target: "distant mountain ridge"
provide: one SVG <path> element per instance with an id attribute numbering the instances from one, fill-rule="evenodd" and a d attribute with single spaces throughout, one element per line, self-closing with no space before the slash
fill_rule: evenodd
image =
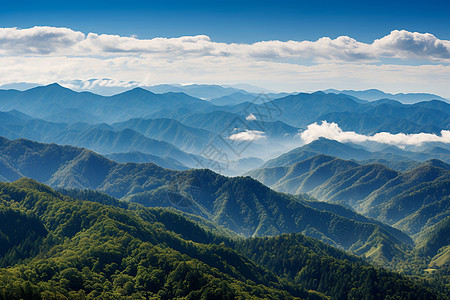
<path id="1" fill-rule="evenodd" d="M 107 97 L 87 92 L 83 92 L 79 93 L 63 87 L 56 83 L 49 85 L 36 87 L 25 91 L 7 90 L 0 90 L 0 109 L 4 111 L 15 109 L 32 116 L 36 118 L 47 119 L 52 119 L 56 116 L 63 114 L 67 114 L 66 122 L 75 122 L 79 121 L 79 116 L 71 120 L 70 116 L 76 111 L 84 114 L 88 114 L 95 117 L 97 122 L 110 122 L 124 120 L 134 117 L 144 117 L 147 111 L 156 111 L 161 110 L 169 106 L 173 108 L 182 107 L 196 107 L 196 109 L 201 110 L 212 104 L 206 102 L 182 93 L 177 93 L 155 94 L 147 90 L 141 88 L 137 88 L 112 96 Z"/>
<path id="2" fill-rule="evenodd" d="M 412 166 L 418 166 L 422 162 L 429 160 L 437 159 L 450 164 L 450 151 L 439 147 L 433 147 L 421 152 L 415 152 L 403 150 L 394 146 L 386 147 L 377 151 L 372 152 L 363 147 L 326 139 L 327 138 L 320 138 L 312 142 L 303 146 L 294 149 L 275 158 L 268 160 L 262 167 L 271 167 L 288 166 L 299 162 L 319 154 L 337 157 L 343 159 L 349 159 L 364 162 L 371 162 L 384 161 L 384 164 L 388 165 L 395 169 L 403 164 Z"/>
<path id="3" fill-rule="evenodd" d="M 388 93 L 375 89 L 364 90 L 360 91 L 352 90 L 344 90 L 328 89 L 323 91 L 324 93 L 344 94 L 358 98 L 364 100 L 372 101 L 384 99 L 390 99 L 399 101 L 405 104 L 411 104 L 424 101 L 437 100 L 449 102 L 449 100 L 434 94 L 422 93 L 400 93 L 394 94 Z"/>

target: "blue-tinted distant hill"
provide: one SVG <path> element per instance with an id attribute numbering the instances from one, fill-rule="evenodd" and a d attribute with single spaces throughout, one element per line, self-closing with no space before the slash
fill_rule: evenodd
<path id="1" fill-rule="evenodd" d="M 148 90 L 159 94 L 171 92 L 181 92 L 186 94 L 200 99 L 209 100 L 215 98 L 226 96 L 237 92 L 245 94 L 249 93 L 242 89 L 238 89 L 231 87 L 223 87 L 219 85 L 196 84 L 188 85 L 182 85 L 160 84 L 162 85 L 148 86 L 142 87 Z"/>
<path id="2" fill-rule="evenodd" d="M 23 82 L 18 82 L 16 83 L 12 83 L 0 85 L 0 89 L 5 90 L 10 90 L 8 89 L 23 91 L 36 87 L 40 86 L 40 84 L 29 83 Z"/>
<path id="3" fill-rule="evenodd" d="M 205 114 L 212 115 L 220 111 L 233 114 L 245 119 L 250 113 L 259 114 L 265 111 L 267 104 L 252 103 L 246 102 L 235 105 L 217 106 L 209 102 L 180 93 L 155 94 L 142 88 L 137 88 L 110 97 L 106 97 L 86 92 L 79 93 L 62 87 L 57 84 L 53 84 L 23 91 L 11 90 L 0 90 L 0 110 L 7 111 L 15 109 L 36 118 L 59 122 L 73 123 L 81 121 L 91 123 L 107 122 L 108 123 L 125 121 L 131 118 L 168 118 L 175 119 L 192 127 L 196 127 L 205 129 L 205 125 L 197 125 L 187 119 L 194 114 Z M 317 92 L 312 94 L 303 93 L 296 95 L 291 95 L 273 100 L 268 99 L 270 105 L 274 105 L 279 112 L 274 116 L 263 121 L 270 122 L 280 121 L 295 128 L 304 128 L 311 123 L 324 120 L 331 122 L 336 122 L 344 129 L 369 134 L 381 131 L 387 131 L 395 133 L 439 132 L 444 129 L 448 129 L 450 125 L 450 104 L 438 100 L 407 105 L 391 100 L 385 100 L 370 102 L 361 101 L 351 96 L 331 94 Z M 212 120 L 211 128 L 220 128 L 216 120 L 224 121 L 224 116 L 215 116 L 219 118 Z M 269 136 L 272 129 L 267 128 Z"/>
<path id="4" fill-rule="evenodd" d="M 450 151 L 446 149 L 438 147 L 434 147 L 428 148 L 421 152 L 406 151 L 394 146 L 382 147 L 376 151 L 369 151 L 361 146 L 343 143 L 337 141 L 321 138 L 301 147 L 296 148 L 277 157 L 269 160 L 262 167 L 270 167 L 289 166 L 309 158 L 318 154 L 322 154 L 350 160 L 373 162 L 377 160 L 382 160 L 390 167 L 396 169 L 396 165 L 402 169 L 400 165 L 409 163 L 413 166 L 417 166 L 418 162 L 423 162 L 429 160 L 438 159 L 450 164 Z"/>
<path id="5" fill-rule="evenodd" d="M 328 89 L 323 91 L 326 93 L 344 94 L 358 98 L 364 100 L 372 101 L 376 100 L 385 99 L 390 99 L 399 101 L 406 104 L 410 104 L 424 101 L 437 100 L 448 102 L 448 99 L 446 99 L 434 94 L 420 93 L 400 93 L 394 94 L 386 93 L 376 89 L 372 89 L 360 91 L 350 90 L 344 90 Z"/>
<path id="6" fill-rule="evenodd" d="M 149 119 L 135 118 L 127 121 L 112 124 L 111 126 L 117 130 L 132 129 L 148 137 L 153 139 L 165 141 L 172 144 L 185 151 L 192 153 L 199 153 L 205 148 L 210 141 L 213 141 L 218 138 L 217 135 L 208 130 L 187 126 L 174 119 Z"/>
<path id="7" fill-rule="evenodd" d="M 256 93 L 247 93 L 237 92 L 232 94 L 224 96 L 217 98 L 211 99 L 210 102 L 216 105 L 221 106 L 230 106 L 248 102 L 250 103 L 254 101 L 260 94 Z M 287 96 L 290 94 L 288 93 L 264 93 L 263 95 L 269 99 L 275 99 Z"/>
<path id="8" fill-rule="evenodd" d="M 106 124 L 99 124 L 93 125 L 85 123 L 77 123 L 71 124 L 50 122 L 33 118 L 15 111 L 10 112 L 0 112 L 0 134 L 11 139 L 25 138 L 37 141 L 55 143 L 66 145 L 70 145 L 87 148 L 100 153 L 105 154 L 133 152 L 137 151 L 148 155 L 149 160 L 146 162 L 164 162 L 163 165 L 169 167 L 173 165 L 169 160 L 173 160 L 177 169 L 182 166 L 195 167 L 199 166 L 199 161 L 205 164 L 208 160 L 197 155 L 185 152 L 172 144 L 161 140 L 152 139 L 138 132 L 126 127 L 122 129 L 113 127 Z M 154 160 L 156 156 L 160 160 Z M 145 156 L 140 157 L 142 160 Z"/>
<path id="9" fill-rule="evenodd" d="M 450 128 L 450 104 L 438 100 L 407 105 L 393 100 L 383 100 L 371 102 L 361 101 L 351 96 L 340 94 L 328 94 L 320 92 L 309 94 L 303 93 L 295 95 L 291 95 L 273 100 L 265 104 L 255 104 L 243 103 L 232 106 L 224 106 L 223 110 L 235 113 L 250 112 L 256 114 L 271 105 L 277 110 L 276 119 L 294 127 L 304 128 L 311 123 L 325 121 L 337 123 L 343 129 L 368 134 L 384 131 L 395 133 L 411 133 L 424 132 L 435 133 Z M 209 107 L 206 111 L 212 111 L 218 107 Z"/>
<path id="10" fill-rule="evenodd" d="M 79 122 L 83 115 L 87 115 L 85 121 L 95 119 L 96 123 L 105 122 L 123 121 L 135 117 L 142 117 L 147 115 L 151 112 L 155 112 L 166 109 L 174 109 L 183 107 L 201 111 L 212 104 L 182 93 L 177 93 L 155 94 L 147 90 L 141 88 L 137 88 L 109 97 L 102 96 L 87 92 L 76 92 L 56 84 L 52 84 L 47 86 L 40 86 L 25 91 L 9 90 L 0 90 L 0 110 L 5 111 L 16 109 L 33 117 L 37 118 L 60 121 L 63 115 L 66 117 L 66 122 Z"/>
<path id="11" fill-rule="evenodd" d="M 107 158 L 120 163 L 126 163 L 130 162 L 139 163 L 152 163 L 157 165 L 163 168 L 177 170 L 186 170 L 189 168 L 174 159 L 170 158 L 166 158 L 164 159 L 160 157 L 153 155 L 135 151 L 132 152 L 116 153 L 112 153 L 104 156 Z"/>

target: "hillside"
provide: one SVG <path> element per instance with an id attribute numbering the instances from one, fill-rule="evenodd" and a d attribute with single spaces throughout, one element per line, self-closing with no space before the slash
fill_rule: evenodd
<path id="1" fill-rule="evenodd" d="M 450 176 L 448 165 L 440 161 L 432 160 L 420 165 L 414 169 L 401 172 L 393 170 L 381 164 L 373 164 L 361 165 L 355 162 L 324 155 L 317 155 L 289 166 L 256 169 L 247 174 L 276 190 L 295 194 L 302 193 L 308 193 L 318 199 L 348 206 L 368 217 L 377 219 L 413 235 L 437 223 L 448 215 L 449 202 L 448 191 Z"/>
<path id="2" fill-rule="evenodd" d="M 414 151 L 407 151 L 394 146 L 386 146 L 380 143 L 371 151 L 361 146 L 347 143 L 341 143 L 337 141 L 324 138 L 320 138 L 307 144 L 289 151 L 279 156 L 269 160 L 262 167 L 267 168 L 285 166 L 289 166 L 320 154 L 337 157 L 343 159 L 359 161 L 364 164 L 378 162 L 395 169 L 403 171 L 419 166 L 423 162 L 431 160 L 440 160 L 448 164 L 450 161 L 450 152 L 446 149 L 438 147 L 429 147 L 422 150 Z M 444 165 L 440 167 L 446 168 Z"/>
<path id="3" fill-rule="evenodd" d="M 36 250 L 24 261 L 8 269 L 0 269 L 2 295 L 8 299 L 25 298 L 67 297 L 73 299 L 103 297 L 110 298 L 131 297 L 146 298 L 155 297 L 166 299 L 181 297 L 194 298 L 232 298 L 321 299 L 326 295 L 336 300 L 344 296 L 362 295 L 370 291 L 381 297 L 409 297 L 413 295 L 417 299 L 434 299 L 438 297 L 437 293 L 397 274 L 373 267 L 357 258 L 325 245 L 315 240 L 298 235 L 291 235 L 274 238 L 243 240 L 232 240 L 225 236 L 215 235 L 175 212 L 158 209 L 140 208 L 128 209 L 102 203 L 101 197 L 95 202 L 70 198 L 32 180 L 22 179 L 12 184 L 0 183 L 0 207 L 14 219 L 29 215 L 32 220 L 28 225 L 24 223 L 24 231 L 35 232 L 34 222 L 48 230 L 41 233 L 44 238 L 34 244 L 18 243 L 23 247 Z M 290 269 L 284 271 L 287 279 L 280 279 L 280 263 L 294 257 L 299 263 L 290 264 Z M 335 271 L 345 269 L 350 276 L 343 277 Z M 292 277 L 301 269 L 299 277 Z M 308 260 L 307 269 L 302 268 Z M 269 261 L 263 257 L 273 257 Z M 5 225 L 2 218 L 0 225 Z M 13 263 L 17 258 L 11 257 Z"/>
<path id="4" fill-rule="evenodd" d="M 387 255 L 368 257 L 379 262 L 392 260 L 391 254 L 402 255 L 410 249 L 411 241 L 409 237 L 399 231 L 363 218 L 357 220 L 336 214 L 337 210 L 316 209 L 306 201 L 286 194 L 276 193 L 260 183 L 248 177 L 228 178 L 206 170 L 171 171 L 152 164 L 116 163 L 88 150 L 67 146 L 48 145 L 24 140 L 9 141 L 4 138 L 0 148 L 0 154 L 4 161 L 5 171 L 0 175 L 11 181 L 26 176 L 59 188 L 71 188 L 92 189 L 104 192 L 112 196 L 149 206 L 174 207 L 185 212 L 198 215 L 245 236 L 262 236 L 293 232 L 301 232 L 364 256 L 372 249 L 382 244 L 389 244 L 394 250 Z"/>

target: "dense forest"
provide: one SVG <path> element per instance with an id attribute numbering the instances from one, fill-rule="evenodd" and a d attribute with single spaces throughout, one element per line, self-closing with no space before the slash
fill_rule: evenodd
<path id="1" fill-rule="evenodd" d="M 117 163 L 86 149 L 52 144 L 44 144 L 21 139 L 12 141 L 0 138 L 0 152 L 3 158 L 0 162 L 0 174 L 12 181 L 24 176 L 29 177 L 57 188 L 95 189 L 114 197 L 151 207 L 172 207 L 187 213 L 194 214 L 247 237 L 254 236 L 278 235 L 284 233 L 299 232 L 319 239 L 327 243 L 365 257 L 379 264 L 387 264 L 395 257 L 403 258 L 411 253 L 413 242 L 411 238 L 399 230 L 360 215 L 350 214 L 333 206 L 319 207 L 307 197 L 278 193 L 249 177 L 226 177 L 206 169 L 179 171 L 165 169 L 150 163 Z"/>
<path id="2" fill-rule="evenodd" d="M 56 191 L 33 180 L 24 178 L 12 183 L 0 183 L 0 236 L 1 242 L 0 299 L 40 299 L 131 298 L 135 299 L 146 298 L 171 299 L 175 298 L 198 299 L 249 299 L 253 298 L 282 299 L 340 299 L 349 297 L 371 299 L 433 299 L 444 298 L 444 294 L 430 288 L 425 284 L 371 265 L 357 257 L 300 234 L 290 234 L 274 237 L 244 239 L 232 233 L 217 228 L 207 220 L 198 222 L 172 209 L 146 208 L 137 204 L 123 202 L 98 192 Z"/>

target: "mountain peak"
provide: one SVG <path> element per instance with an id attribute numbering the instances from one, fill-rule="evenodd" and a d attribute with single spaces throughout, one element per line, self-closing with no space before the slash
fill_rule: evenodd
<path id="1" fill-rule="evenodd" d="M 54 83 L 42 86 L 38 86 L 27 90 L 27 92 L 40 91 L 69 91 L 75 93 L 77 93 L 68 88 L 62 86 L 56 82 Z"/>
<path id="2" fill-rule="evenodd" d="M 141 87 L 136 87 L 134 88 L 119 94 L 117 95 L 154 95 L 154 93 L 148 90 Z"/>
<path id="3" fill-rule="evenodd" d="M 49 84 L 45 86 L 37 87 L 38 88 L 43 88 L 53 90 L 66 90 L 74 92 L 74 91 L 68 88 L 63 86 L 56 82 L 55 83 Z"/>

